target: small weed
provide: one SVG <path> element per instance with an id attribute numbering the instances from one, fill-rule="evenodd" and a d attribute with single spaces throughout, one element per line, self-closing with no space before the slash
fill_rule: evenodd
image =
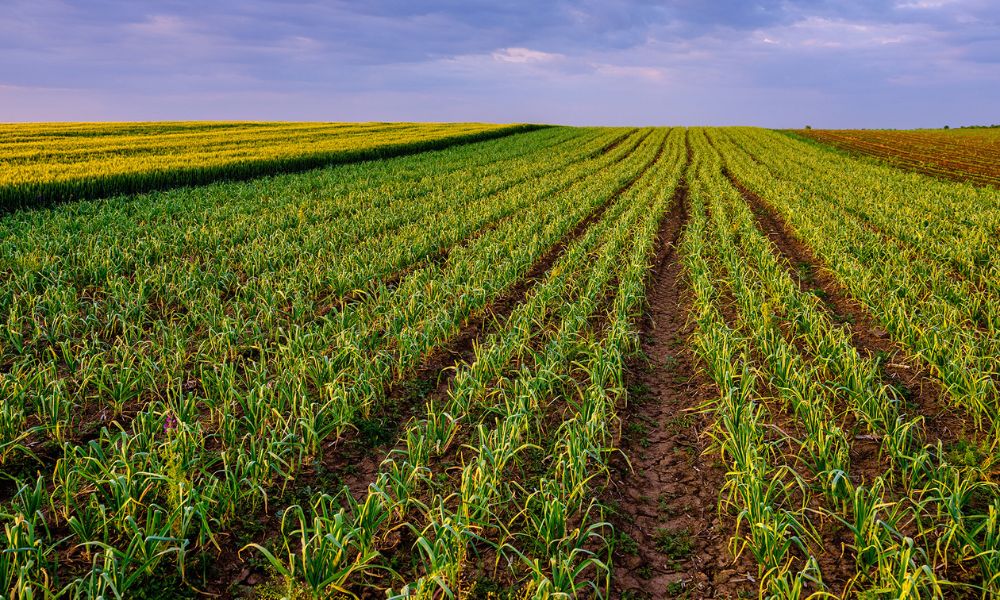
<path id="1" fill-rule="evenodd" d="M 646 448 L 650 445 L 648 434 L 649 428 L 643 423 L 633 421 L 626 426 L 625 437 L 634 443 L 638 443 L 641 447 Z"/>
<path id="2" fill-rule="evenodd" d="M 385 418 L 380 418 L 376 419 L 357 419 L 354 424 L 358 432 L 358 438 L 361 443 L 368 447 L 376 447 L 391 443 L 396 440 L 398 432 L 398 421 L 394 423 Z"/>
<path id="3" fill-rule="evenodd" d="M 657 549 L 669 557 L 674 560 L 681 560 L 687 558 L 691 553 L 693 549 L 693 539 L 689 529 L 674 529 L 662 527 L 656 530 L 654 537 Z"/>
<path id="4" fill-rule="evenodd" d="M 695 416 L 689 413 L 685 413 L 667 419 L 663 422 L 663 426 L 666 431 L 672 434 L 678 433 L 686 429 L 692 428 L 696 422 Z"/>
<path id="5" fill-rule="evenodd" d="M 661 519 L 670 517 L 675 515 L 677 511 L 671 506 L 671 497 L 664 493 L 661 493 L 658 499 L 658 509 Z"/>
<path id="6" fill-rule="evenodd" d="M 627 425 L 626 429 L 626 433 L 631 436 L 632 435 L 642 434 L 646 432 L 646 427 L 643 423 L 639 422 L 632 422 Z"/>
<path id="7" fill-rule="evenodd" d="M 638 543 L 629 533 L 622 531 L 618 533 L 618 534 L 615 540 L 615 550 L 623 555 L 636 556 L 638 555 Z"/>
<path id="8" fill-rule="evenodd" d="M 631 517 L 622 507 L 618 501 L 612 499 L 602 502 L 598 502 L 598 506 L 603 513 L 606 514 L 612 515 L 631 521 Z"/>
<path id="9" fill-rule="evenodd" d="M 467 597 L 471 600 L 512 600 L 518 596 L 515 589 L 488 578 L 482 577 L 475 582 L 469 592 Z"/>
<path id="10" fill-rule="evenodd" d="M 434 475 L 434 481 L 438 484 L 442 486 L 447 485 L 449 481 L 449 477 L 448 473 L 444 470 L 439 470 Z"/>
<path id="11" fill-rule="evenodd" d="M 854 316 L 849 314 L 841 314 L 837 313 L 839 314 L 835 314 L 835 321 L 841 324 L 854 324 L 855 320 Z M 823 297 L 821 295 L 821 300 Z"/>
<path id="12" fill-rule="evenodd" d="M 640 405 L 649 400 L 650 394 L 650 388 L 645 384 L 640 382 L 629 385 L 628 392 L 629 399 L 635 404 Z"/>
<path id="13" fill-rule="evenodd" d="M 690 597 L 688 592 L 686 589 L 686 583 L 683 581 L 674 581 L 667 584 L 665 591 L 669 598 L 685 599 Z"/>
<path id="14" fill-rule="evenodd" d="M 946 450 L 945 457 L 948 463 L 961 467 L 981 467 L 986 460 L 989 454 L 970 440 L 962 439 Z"/>
<path id="15" fill-rule="evenodd" d="M 798 262 L 795 266 L 797 272 L 800 280 L 812 282 L 814 278 L 814 272 L 813 267 L 810 263 L 806 262 Z"/>
<path id="16" fill-rule="evenodd" d="M 406 390 L 409 396 L 416 399 L 423 400 L 438 386 L 435 380 L 431 378 L 416 378 L 406 383 Z"/>
<path id="17" fill-rule="evenodd" d="M 546 470 L 545 459 L 547 455 L 545 451 L 539 448 L 529 448 L 521 453 L 522 467 L 526 474 L 534 476 L 541 476 Z"/>

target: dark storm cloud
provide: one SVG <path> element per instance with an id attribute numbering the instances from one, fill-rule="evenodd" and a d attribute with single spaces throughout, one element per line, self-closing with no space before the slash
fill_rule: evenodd
<path id="1" fill-rule="evenodd" d="M 0 23 L 0 119 L 149 118 L 425 119 L 527 120 L 589 122 L 738 122 L 778 125 L 906 126 L 995 120 L 990 100 L 1000 93 L 1000 10 L 992 0 L 806 1 L 591 0 L 545 2 L 514 0 L 504 2 L 372 0 L 366 2 L 246 0 L 126 2 L 122 0 L 7 0 Z"/>

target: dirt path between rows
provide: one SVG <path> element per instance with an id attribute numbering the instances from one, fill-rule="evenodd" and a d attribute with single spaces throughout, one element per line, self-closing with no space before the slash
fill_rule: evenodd
<path id="1" fill-rule="evenodd" d="M 716 509 L 725 469 L 703 453 L 707 440 L 701 435 L 708 425 L 707 415 L 690 412 L 716 396 L 715 388 L 699 370 L 696 359 L 684 341 L 692 332 L 687 319 L 689 300 L 677 247 L 688 216 L 687 185 L 682 178 L 670 209 L 660 226 L 657 255 L 647 288 L 647 312 L 643 320 L 641 344 L 646 361 L 637 361 L 629 367 L 629 405 L 621 410 L 624 427 L 622 446 L 632 467 L 623 458 L 612 461 L 613 478 L 606 495 L 616 514 L 611 518 L 618 532 L 611 592 L 613 598 L 728 597 L 753 588 L 744 570 L 734 567 L 728 549 L 729 531 L 720 520 Z"/>

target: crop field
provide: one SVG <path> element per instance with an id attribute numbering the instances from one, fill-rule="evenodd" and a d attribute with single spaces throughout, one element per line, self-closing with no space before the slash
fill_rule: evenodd
<path id="1" fill-rule="evenodd" d="M 0 210 L 36 205 L 42 202 L 115 195 L 181 185 L 203 183 L 224 178 L 237 179 L 360 159 L 392 156 L 448 145 L 457 141 L 481 139 L 503 135 L 526 127 L 481 124 L 194 122 L 161 122 L 153 123 L 73 123 L 0 125 Z"/>
<path id="2" fill-rule="evenodd" d="M 33 207 L 29 196 L 6 195 L 30 206 L 0 215 L 0 598 L 781 598 L 1000 598 L 1000 189 L 915 173 L 783 133 L 753 128 L 611 128 L 373 125 L 129 125 L 62 125 L 64 157 L 29 158 L 47 126 L 7 127 L 4 146 L 36 188 L 64 201 Z M 196 185 L 139 193 L 104 173 Z M 955 155 L 999 158 L 975 137 L 949 134 Z M 232 182 L 220 169 L 255 163 L 255 178 Z M 324 155 L 334 164 L 291 174 L 311 164 L 293 157 Z M 202 166 L 220 181 L 171 177 Z M 404 157 L 377 153 L 403 141 L 414 142 Z"/>
<path id="3" fill-rule="evenodd" d="M 966 180 L 978 184 L 1000 185 L 1000 127 L 947 130 L 894 131 L 890 130 L 800 130 L 795 133 L 844 149 L 876 157 L 894 165 L 906 169 L 957 180 Z"/>

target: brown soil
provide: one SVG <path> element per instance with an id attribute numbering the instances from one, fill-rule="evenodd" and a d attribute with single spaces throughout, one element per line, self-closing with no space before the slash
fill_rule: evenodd
<path id="1" fill-rule="evenodd" d="M 943 441 L 946 445 L 967 436 L 968 423 L 972 421 L 946 407 L 946 394 L 939 382 L 933 377 L 927 367 L 896 344 L 864 307 L 849 295 L 842 285 L 815 254 L 793 234 L 781 217 L 758 196 L 744 186 L 727 171 L 726 175 L 743 196 L 752 210 L 759 228 L 770 238 L 779 252 L 790 264 L 789 270 L 803 291 L 820 290 L 819 296 L 836 321 L 850 324 L 851 339 L 854 346 L 862 356 L 872 357 L 879 355 L 887 357 L 882 363 L 884 383 L 895 387 L 916 412 L 924 416 L 928 442 Z"/>
<path id="2" fill-rule="evenodd" d="M 612 585 L 612 597 L 655 598 L 678 596 L 686 592 L 691 597 L 729 597 L 741 590 L 751 590 L 745 565 L 735 566 L 727 547 L 728 533 L 716 510 L 725 469 L 703 454 L 706 440 L 700 435 L 708 426 L 706 415 L 691 411 L 715 397 L 715 389 L 700 372 L 693 354 L 684 343 L 692 328 L 687 322 L 688 297 L 683 278 L 683 267 L 676 254 L 676 247 L 689 214 L 685 182 L 680 182 L 670 210 L 660 226 L 657 255 L 647 288 L 648 310 L 642 324 L 642 349 L 649 362 L 636 362 L 630 366 L 630 406 L 622 411 L 625 435 L 622 444 L 631 465 L 619 458 L 612 466 L 613 479 L 605 496 L 618 513 L 612 517 L 618 536 Z"/>

